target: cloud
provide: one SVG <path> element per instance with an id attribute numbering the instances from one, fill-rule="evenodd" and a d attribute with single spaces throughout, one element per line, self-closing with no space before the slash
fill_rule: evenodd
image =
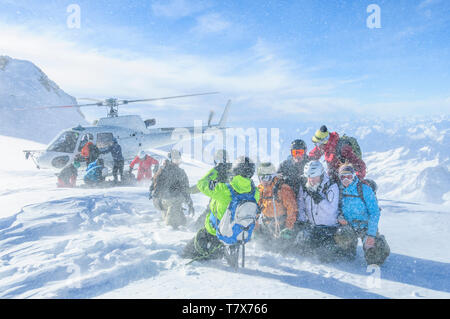
<path id="1" fill-rule="evenodd" d="M 211 5 L 207 2 L 203 1 L 176 0 L 171 0 L 169 1 L 156 1 L 152 3 L 152 11 L 155 16 L 170 18 L 174 18 L 176 19 L 192 15 L 205 9 Z"/>
<path id="2" fill-rule="evenodd" d="M 418 9 L 422 10 L 423 9 L 427 8 L 431 6 L 441 2 L 441 0 L 424 0 L 418 5 Z"/>
<path id="3" fill-rule="evenodd" d="M 225 20 L 220 14 L 216 13 L 207 14 L 197 17 L 197 24 L 191 31 L 202 34 L 216 33 L 221 32 L 225 30 L 230 28 L 231 24 L 230 22 Z"/>

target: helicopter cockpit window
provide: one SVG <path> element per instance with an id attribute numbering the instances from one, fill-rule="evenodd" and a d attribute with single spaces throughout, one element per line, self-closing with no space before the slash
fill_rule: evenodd
<path id="1" fill-rule="evenodd" d="M 63 133 L 49 146 L 48 151 L 60 152 L 67 153 L 73 153 L 75 149 L 79 134 L 78 132 L 71 131 L 67 131 Z"/>
<path id="2" fill-rule="evenodd" d="M 113 134 L 111 133 L 98 133 L 97 136 L 97 147 L 101 149 L 104 148 L 108 147 L 113 144 Z"/>
<path id="3" fill-rule="evenodd" d="M 93 134 L 89 133 L 88 134 L 84 134 L 81 140 L 78 148 L 78 152 L 82 152 L 81 151 L 84 146 L 89 140 L 89 139 L 93 140 Z"/>

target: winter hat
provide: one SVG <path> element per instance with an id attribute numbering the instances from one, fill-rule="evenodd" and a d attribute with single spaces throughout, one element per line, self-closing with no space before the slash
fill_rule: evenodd
<path id="1" fill-rule="evenodd" d="M 138 157 L 141 159 L 143 159 L 145 157 L 146 153 L 144 150 L 141 150 L 139 153 Z"/>
<path id="2" fill-rule="evenodd" d="M 258 166 L 257 173 L 258 176 L 267 175 L 271 175 L 276 174 L 276 170 L 275 166 L 272 163 L 268 162 L 264 162 L 266 163 L 262 163 Z"/>
<path id="3" fill-rule="evenodd" d="M 328 141 L 329 137 L 329 133 L 327 128 L 324 124 L 319 130 L 317 130 L 315 134 L 312 138 L 313 143 L 320 144 L 326 144 Z"/>
<path id="4" fill-rule="evenodd" d="M 168 153 L 168 157 L 171 162 L 176 163 L 180 163 L 181 161 L 181 154 L 179 150 L 173 149 Z"/>
<path id="5" fill-rule="evenodd" d="M 78 169 L 80 166 L 80 162 L 78 161 L 74 161 L 73 166 L 74 164 L 74 167 Z"/>

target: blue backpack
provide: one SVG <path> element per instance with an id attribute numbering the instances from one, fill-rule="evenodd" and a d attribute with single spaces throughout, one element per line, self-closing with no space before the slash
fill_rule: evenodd
<path id="1" fill-rule="evenodd" d="M 228 206 L 227 210 L 220 221 L 217 223 L 217 218 L 212 214 L 210 215 L 211 219 L 211 224 L 215 226 L 217 238 L 227 245 L 233 245 L 239 242 L 247 243 L 251 238 L 252 234 L 259 211 L 257 203 L 254 197 L 255 195 L 255 187 L 252 182 L 252 190 L 248 193 L 239 194 L 233 189 L 231 185 L 227 183 L 226 185 L 230 191 L 231 197 L 231 201 Z"/>

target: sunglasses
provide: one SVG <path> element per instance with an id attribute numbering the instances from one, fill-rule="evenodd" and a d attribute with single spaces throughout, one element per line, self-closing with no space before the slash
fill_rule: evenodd
<path id="1" fill-rule="evenodd" d="M 300 157 L 304 156 L 305 152 L 305 150 L 303 149 L 294 149 L 292 150 L 291 151 L 291 155 L 294 157 Z"/>

